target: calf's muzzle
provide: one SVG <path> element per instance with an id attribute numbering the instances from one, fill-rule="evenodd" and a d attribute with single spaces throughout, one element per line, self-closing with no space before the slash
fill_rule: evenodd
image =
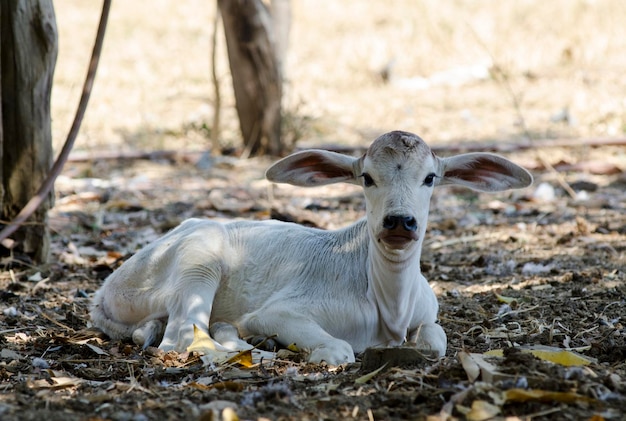
<path id="1" fill-rule="evenodd" d="M 384 218 L 383 223 L 383 228 L 387 230 L 396 230 L 400 226 L 406 231 L 413 232 L 417 230 L 417 222 L 415 218 L 411 216 L 395 215 L 389 215 Z"/>

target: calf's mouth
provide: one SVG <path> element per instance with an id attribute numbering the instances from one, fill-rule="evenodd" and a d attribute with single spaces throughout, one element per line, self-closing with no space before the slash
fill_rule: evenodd
<path id="1" fill-rule="evenodd" d="M 382 241 L 388 248 L 395 249 L 403 249 L 407 247 L 410 243 L 419 239 L 417 232 L 413 231 L 408 231 L 400 227 L 392 229 L 384 229 L 380 234 L 378 238 L 379 242 Z"/>

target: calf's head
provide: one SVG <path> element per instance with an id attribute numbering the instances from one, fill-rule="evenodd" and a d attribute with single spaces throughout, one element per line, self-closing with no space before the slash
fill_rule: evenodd
<path id="1" fill-rule="evenodd" d="M 489 192 L 526 187 L 532 183 L 532 177 L 527 171 L 501 156 L 485 153 L 472 153 L 443 158 L 436 156 L 421 138 L 408 132 L 394 131 L 378 137 L 362 157 L 357 158 L 322 150 L 311 150 L 295 153 L 277 162 L 267 170 L 266 176 L 270 181 L 287 183 L 298 186 L 317 186 L 340 182 L 347 182 L 361 185 L 364 189 L 369 233 L 375 247 L 390 261 L 401 261 L 420 252 L 426 227 L 430 200 L 434 186 L 446 184 L 459 184 L 476 190 Z"/>

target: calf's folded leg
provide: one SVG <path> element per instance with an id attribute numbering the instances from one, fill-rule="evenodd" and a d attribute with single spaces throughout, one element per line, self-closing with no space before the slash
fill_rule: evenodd
<path id="1" fill-rule="evenodd" d="M 436 352 L 441 357 L 445 356 L 447 345 L 447 340 L 446 335 L 442 327 L 435 323 L 424 323 L 418 327 L 415 331 L 409 333 L 409 337 L 408 342 L 419 349 L 429 349 Z"/>
<path id="2" fill-rule="evenodd" d="M 299 348 L 309 352 L 309 362 L 318 363 L 324 361 L 332 365 L 356 361 L 352 346 L 346 341 L 333 337 L 312 319 L 288 309 L 271 309 L 263 308 L 257 311 L 244 316 L 240 323 L 240 329 L 242 336 L 255 335 L 276 336 L 277 340 L 285 346 L 293 344 Z"/>

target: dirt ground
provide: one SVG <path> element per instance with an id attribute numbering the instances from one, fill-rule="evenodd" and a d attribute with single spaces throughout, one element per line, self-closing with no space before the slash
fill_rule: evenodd
<path id="1" fill-rule="evenodd" d="M 190 0 L 188 9 L 160 0 L 114 4 L 102 67 L 76 151 L 95 158 L 70 162 L 56 184 L 56 205 L 49 215 L 53 237 L 51 263 L 35 266 L 20 256 L 5 256 L 0 263 L 0 420 L 254 420 L 415 419 L 626 420 L 626 148 L 622 146 L 587 146 L 584 139 L 623 138 L 626 131 L 626 59 L 624 55 L 626 6 L 620 1 L 475 3 L 391 1 L 375 8 L 367 2 L 295 2 L 289 62 L 286 131 L 299 148 L 331 144 L 358 150 L 386 130 L 401 129 L 418 133 L 443 156 L 474 147 L 494 148 L 532 171 L 536 182 L 529 189 L 489 195 L 451 187 L 438 187 L 433 199 L 421 269 L 440 299 L 440 321 L 449 338 L 446 357 L 388 366 L 379 372 L 364 366 L 361 354 L 356 363 L 338 367 L 303 363 L 300 355 L 287 354 L 248 368 L 240 362 L 206 365 L 196 354 L 161 353 L 126 342 L 112 341 L 90 328 L 87 306 L 104 279 L 134 252 L 190 216 L 223 220 L 280 218 L 329 230 L 347 225 L 364 215 L 364 203 L 358 187 L 346 185 L 307 189 L 271 185 L 262 178 L 271 158 L 236 159 L 239 142 L 224 56 L 220 65 L 225 99 L 221 140 L 236 156 L 205 156 L 212 111 L 208 66 L 212 12 L 204 2 Z M 80 86 L 99 10 L 92 4 L 75 0 L 55 1 L 61 36 L 61 50 L 55 84 L 55 144 L 62 142 Z M 103 151 L 177 150 L 158 159 L 104 159 Z M 536 140 L 573 139 L 568 146 L 519 149 L 529 136 Z M 503 349 L 501 357 L 484 353 Z"/>

